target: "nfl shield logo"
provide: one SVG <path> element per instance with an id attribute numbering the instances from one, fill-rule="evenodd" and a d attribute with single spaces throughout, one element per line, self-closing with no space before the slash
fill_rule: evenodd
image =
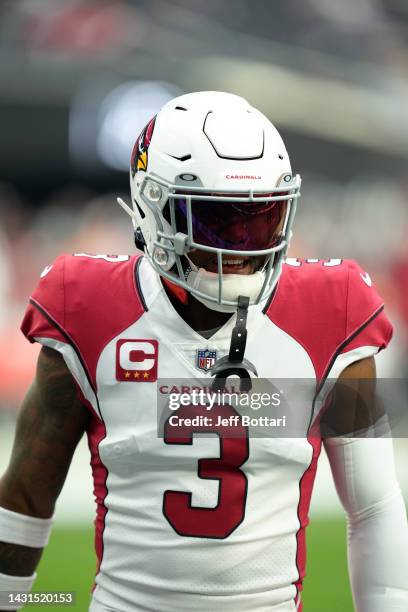
<path id="1" fill-rule="evenodd" d="M 206 371 L 206 372 L 215 364 L 217 356 L 217 351 L 215 350 L 204 349 L 202 350 L 198 349 L 197 352 L 197 368 Z"/>

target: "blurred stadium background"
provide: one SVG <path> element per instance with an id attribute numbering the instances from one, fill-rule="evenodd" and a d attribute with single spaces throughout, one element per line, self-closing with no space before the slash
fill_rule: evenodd
<path id="1" fill-rule="evenodd" d="M 408 103 L 408 4 L 402 0 L 273 0 L 132 0 L 2 0 L 0 10 L 0 470 L 7 464 L 18 405 L 33 374 L 38 347 L 28 345 L 18 330 L 27 299 L 41 271 L 59 252 L 133 252 L 131 224 L 114 202 L 117 194 L 127 198 L 128 185 L 127 168 L 131 148 L 139 131 L 164 102 L 181 92 L 210 89 L 228 90 L 246 97 L 278 125 L 291 155 L 293 164 L 304 180 L 291 255 L 313 257 L 349 257 L 358 259 L 374 278 L 384 296 L 396 333 L 391 349 L 378 359 L 380 376 L 405 377 L 408 370 Z M 36 590 L 77 590 L 77 610 L 85 610 L 95 563 L 92 551 L 93 502 L 86 444 L 82 440 L 57 510 L 57 523 L 52 541 L 40 567 Z M 305 612 L 352 612 L 346 573 L 344 522 L 323 457 L 313 502 L 311 530 L 309 536 L 309 574 L 305 587 Z M 404 490 L 408 494 L 408 441 L 396 440 L 398 469 Z"/>

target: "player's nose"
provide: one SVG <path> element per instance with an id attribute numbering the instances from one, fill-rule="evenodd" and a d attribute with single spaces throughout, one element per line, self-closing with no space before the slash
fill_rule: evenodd
<path id="1" fill-rule="evenodd" d="M 228 235 L 228 239 L 229 241 L 238 245 L 244 243 L 247 236 L 247 229 L 245 224 L 237 222 L 229 226 L 228 231 L 227 229 Z"/>

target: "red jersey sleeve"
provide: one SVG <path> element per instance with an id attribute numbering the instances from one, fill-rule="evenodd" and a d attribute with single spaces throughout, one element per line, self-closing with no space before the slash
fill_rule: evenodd
<path id="1" fill-rule="evenodd" d="M 37 338 L 47 338 L 65 342 L 67 341 L 64 333 L 65 323 L 65 294 L 64 277 L 66 256 L 61 255 L 50 265 L 45 268 L 41 274 L 40 280 L 31 297 L 22 322 L 21 329 L 30 342 L 35 342 Z"/>
<path id="2" fill-rule="evenodd" d="M 392 337 L 393 329 L 391 324 L 384 311 L 384 304 L 369 274 L 365 271 L 354 261 L 348 261 L 347 303 L 345 345 L 340 352 L 350 351 L 359 347 L 375 347 L 378 351 L 384 349 L 389 343 Z"/>

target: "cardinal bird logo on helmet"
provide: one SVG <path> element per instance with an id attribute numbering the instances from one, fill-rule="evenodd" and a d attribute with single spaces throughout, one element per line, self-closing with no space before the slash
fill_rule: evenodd
<path id="1" fill-rule="evenodd" d="M 141 170 L 146 172 L 148 163 L 148 149 L 150 145 L 155 125 L 156 117 L 154 117 L 143 130 L 137 140 L 134 146 L 131 157 L 131 170 L 133 178 L 137 172 Z"/>

